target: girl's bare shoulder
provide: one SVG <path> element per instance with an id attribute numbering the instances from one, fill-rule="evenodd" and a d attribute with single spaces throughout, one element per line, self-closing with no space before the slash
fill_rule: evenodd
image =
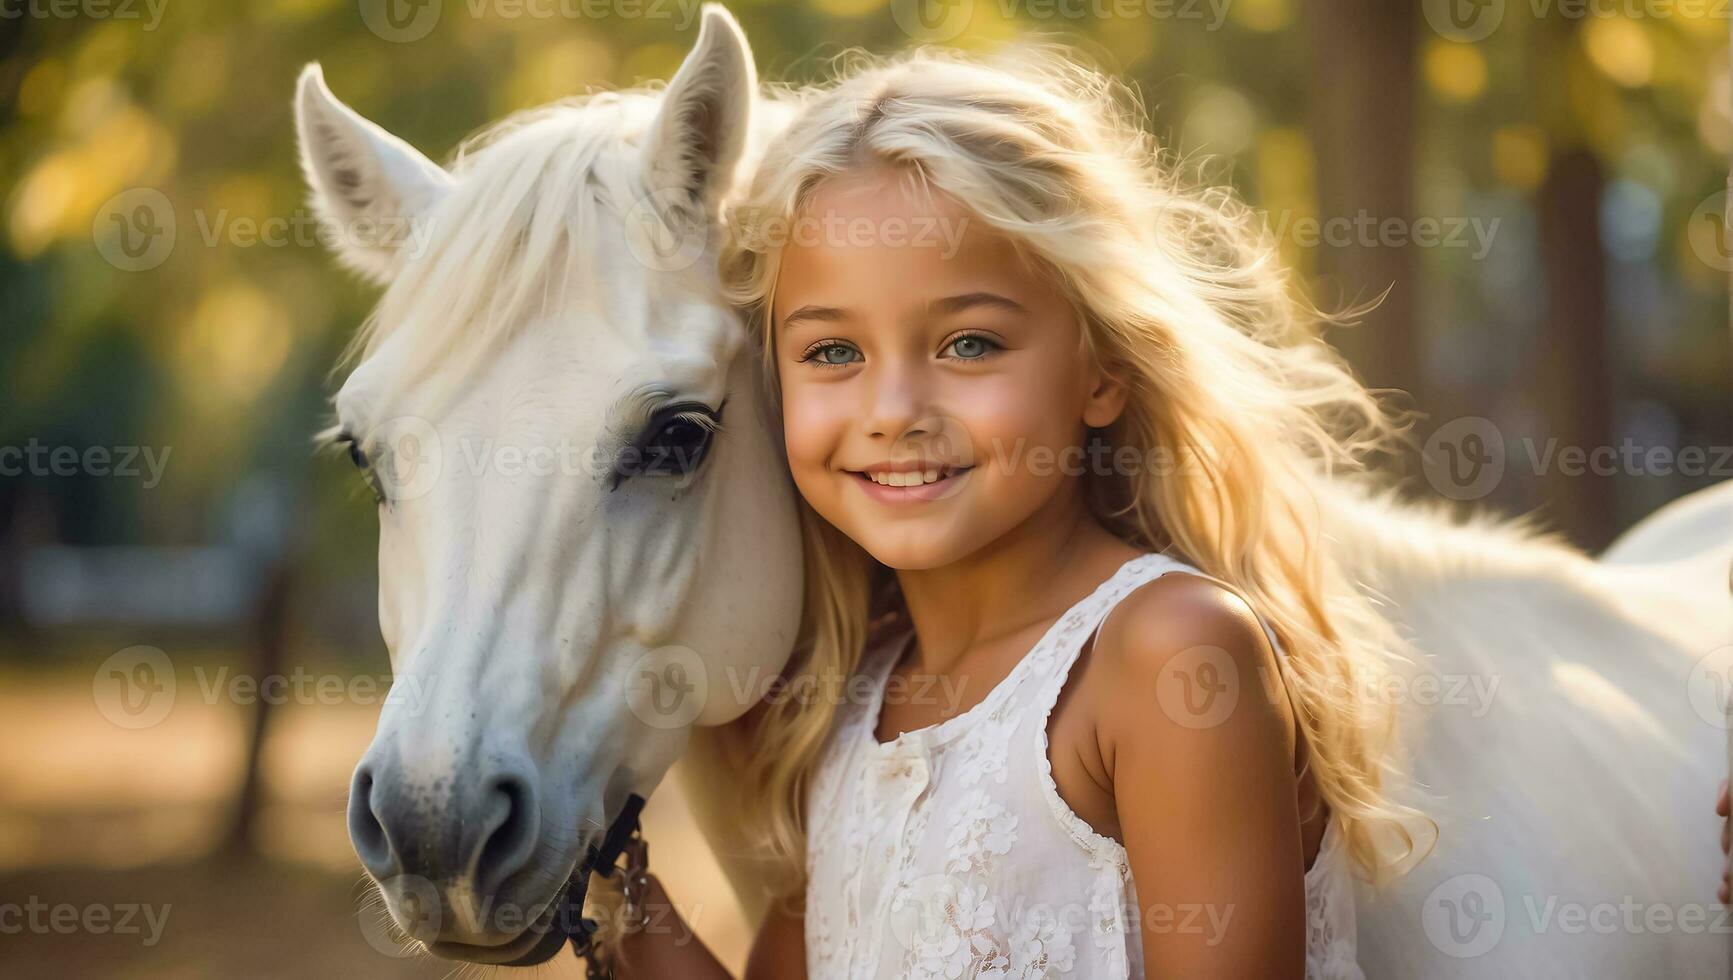
<path id="1" fill-rule="evenodd" d="M 1136 587 L 1110 611 L 1100 629 L 1096 643 L 1097 655 L 1126 669 L 1160 667 L 1160 662 L 1189 648 L 1208 645 L 1253 652 L 1270 649 L 1261 621 L 1246 600 L 1219 581 L 1177 570 Z"/>
<path id="2" fill-rule="evenodd" d="M 1149 725 L 1173 723 L 1190 729 L 1196 719 L 1183 716 L 1189 706 L 1201 712 L 1220 710 L 1220 702 L 1211 701 L 1209 694 L 1231 694 L 1235 702 L 1266 703 L 1272 699 L 1246 697 L 1278 676 L 1276 654 L 1259 619 L 1247 601 L 1219 581 L 1183 572 L 1172 572 L 1135 588 L 1109 613 L 1098 634 L 1091 655 L 1091 673 L 1104 728 L 1128 724 L 1145 731 Z M 1273 707 L 1279 716 L 1287 705 L 1280 699 Z"/>

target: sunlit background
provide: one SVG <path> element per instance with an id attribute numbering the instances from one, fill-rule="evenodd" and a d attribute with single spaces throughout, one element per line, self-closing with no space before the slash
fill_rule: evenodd
<path id="1" fill-rule="evenodd" d="M 375 620 L 374 510 L 347 467 L 314 451 L 339 350 L 369 308 L 371 290 L 338 271 L 319 243 L 294 161 L 290 96 L 300 66 L 317 59 L 340 98 L 439 159 L 468 132 L 506 113 L 588 90 L 668 78 L 696 35 L 697 5 L 686 0 L 0 0 L 0 792 L 0 903 L 167 907 L 161 937 L 90 928 L 0 934 L 0 977 L 446 976 L 450 964 L 392 955 L 343 830 L 347 776 L 370 736 L 389 669 Z M 1384 298 L 1356 327 L 1331 334 L 1372 384 L 1413 392 L 1416 445 L 1459 419 L 1484 419 L 1504 441 L 1504 477 L 1472 494 L 1453 493 L 1413 459 L 1402 464 L 1415 488 L 1537 517 L 1591 549 L 1663 502 L 1729 475 L 1712 448 L 1731 446 L 1727 291 L 1728 22 L 1721 5 L 1348 0 L 821 0 L 803 4 L 733 2 L 767 79 L 810 81 L 847 45 L 888 52 L 918 39 L 984 48 L 1030 30 L 1061 38 L 1141 89 L 1154 131 L 1205 178 L 1235 184 L 1259 209 L 1326 307 Z M 702 905 L 699 930 L 737 963 L 748 941 L 744 925 L 673 796 L 658 796 L 649 825 L 658 867 L 680 899 Z M 1553 449 L 1705 447 L 1705 463 L 1565 473 Z M 126 697 L 170 678 L 176 692 L 157 718 Z M 275 676 L 290 695 L 262 708 L 243 683 Z"/>

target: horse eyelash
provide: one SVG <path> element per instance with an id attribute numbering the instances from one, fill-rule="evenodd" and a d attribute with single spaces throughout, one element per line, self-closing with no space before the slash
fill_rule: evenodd
<path id="1" fill-rule="evenodd" d="M 351 432 L 336 427 L 320 435 L 325 438 L 327 447 L 346 453 L 348 459 L 361 474 L 363 484 L 376 505 L 389 507 L 389 501 L 378 485 L 372 471 L 372 462 L 360 448 L 359 443 Z"/>
<path id="2" fill-rule="evenodd" d="M 346 430 L 338 429 L 330 437 L 328 443 L 331 447 L 346 454 L 349 460 L 360 470 L 366 470 L 370 467 L 371 462 L 362 450 L 353 434 Z"/>
<path id="3" fill-rule="evenodd" d="M 723 432 L 723 415 L 728 400 L 725 398 L 714 410 L 700 403 L 689 403 L 692 407 L 664 415 L 659 418 L 653 418 L 653 424 L 645 429 L 636 441 L 640 442 L 652 436 L 673 421 L 686 421 L 696 424 L 713 434 Z"/>
<path id="4" fill-rule="evenodd" d="M 720 413 L 713 414 L 695 410 L 681 412 L 670 417 L 668 421 L 681 420 L 692 422 L 713 433 L 722 432 L 722 422 Z"/>

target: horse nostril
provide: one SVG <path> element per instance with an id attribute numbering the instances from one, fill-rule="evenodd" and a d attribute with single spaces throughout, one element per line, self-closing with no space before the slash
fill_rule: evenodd
<path id="1" fill-rule="evenodd" d="M 368 872 L 382 882 L 407 874 L 433 883 L 460 882 L 471 886 L 479 896 L 492 896 L 509 877 L 524 868 L 535 854 L 540 820 L 533 780 L 517 771 L 505 771 L 476 781 L 476 791 L 451 794 L 432 804 L 393 769 L 391 761 L 368 760 L 358 767 L 353 778 L 348 809 L 348 829 L 355 852 Z"/>
<path id="2" fill-rule="evenodd" d="M 491 829 L 484 829 L 475 866 L 476 885 L 480 895 L 492 894 L 508 878 L 527 864 L 533 855 L 539 830 L 539 810 L 531 784 L 521 776 L 508 774 L 493 778 L 485 795 Z"/>
<path id="3" fill-rule="evenodd" d="M 348 807 L 348 831 L 358 856 L 367 870 L 377 877 L 383 879 L 397 873 L 397 860 L 388 835 L 376 812 L 373 801 L 373 777 L 370 769 L 364 765 L 358 768 L 353 779 Z"/>

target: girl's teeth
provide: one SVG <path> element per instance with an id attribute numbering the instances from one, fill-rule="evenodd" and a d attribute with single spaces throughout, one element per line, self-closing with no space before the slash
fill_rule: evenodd
<path id="1" fill-rule="evenodd" d="M 896 472 L 881 472 L 869 474 L 873 481 L 882 485 L 898 487 L 916 486 L 939 481 L 941 474 L 941 470 L 935 468 L 922 471 Z"/>

